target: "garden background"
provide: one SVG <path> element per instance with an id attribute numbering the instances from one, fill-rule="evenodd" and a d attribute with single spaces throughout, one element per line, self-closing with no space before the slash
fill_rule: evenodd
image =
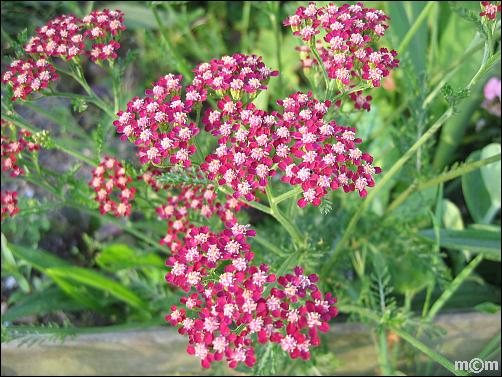
<path id="1" fill-rule="evenodd" d="M 251 241 L 257 260 L 281 271 L 301 263 L 306 271 L 321 274 L 320 287 L 337 295 L 339 315 L 308 363 L 281 356 L 279 348 L 258 347 L 256 368 L 237 367 L 237 373 L 309 375 L 330 375 L 334 373 L 421 374 L 459 373 L 452 365 L 458 354 L 465 361 L 476 357 L 500 361 L 500 16 L 493 22 L 491 38 L 487 38 L 478 2 L 396 2 L 376 1 L 364 5 L 384 10 L 391 20 L 382 45 L 397 50 L 401 65 L 378 87 L 367 92 L 373 97 L 370 111 L 356 111 L 343 107 L 334 115 L 338 123 L 353 126 L 382 171 L 365 199 L 355 193 L 331 192 L 320 207 L 297 208 L 295 197 L 281 201 L 281 208 L 307 241 L 304 249 L 297 250 L 276 219 L 250 207 L 239 212 L 240 223 L 250 223 L 259 235 Z M 302 42 L 281 22 L 305 2 L 111 2 L 5 1 L 1 3 L 2 39 L 2 73 L 36 29 L 58 15 L 72 13 L 81 17 L 96 9 L 119 9 L 125 13 L 126 30 L 121 34 L 119 56 L 113 72 L 95 64 L 87 64 L 83 73 L 96 98 L 89 97 L 78 82 L 64 78 L 57 83 L 58 93 L 76 93 L 71 99 L 47 94 L 11 104 L 2 85 L 2 119 L 35 132 L 49 130 L 47 146 L 25 161 L 28 174 L 14 178 L 2 174 L 2 189 L 18 191 L 19 213 L 2 221 L 2 375 L 16 372 L 101 373 L 100 363 L 83 368 L 80 363 L 104 352 L 109 374 L 122 365 L 135 374 L 139 370 L 126 363 L 129 356 L 144 373 L 202 373 L 198 360 L 185 355 L 186 343 L 163 318 L 182 293 L 165 283 L 167 248 L 158 244 L 166 230 L 165 223 L 134 211 L 127 219 L 99 214 L 88 185 L 95 160 L 104 155 L 114 156 L 132 169 L 139 164 L 132 144 L 121 142 L 113 125 L 115 111 L 105 112 L 95 102 L 122 108 L 161 76 L 171 72 L 190 77 L 195 65 L 235 53 L 258 54 L 267 66 L 280 72 L 252 103 L 264 110 L 275 109 L 275 101 L 299 90 L 314 90 L 322 84 L 322 76 L 303 70 L 298 49 Z M 166 177 L 176 184 L 191 181 L 185 172 Z M 219 364 L 208 373 L 236 373 Z M 215 140 L 203 136 L 202 148 L 208 151 Z M 491 80 L 492 91 L 498 87 L 498 97 L 487 94 L 486 84 Z M 287 191 L 276 181 L 272 188 L 279 195 Z M 136 198 L 138 207 L 147 206 L 149 199 Z M 87 354 L 70 351 L 83 346 Z"/>

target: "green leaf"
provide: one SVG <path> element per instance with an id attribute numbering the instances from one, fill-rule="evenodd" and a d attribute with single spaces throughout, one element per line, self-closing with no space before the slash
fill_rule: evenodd
<path id="1" fill-rule="evenodd" d="M 481 170 L 481 175 L 483 179 L 486 188 L 490 196 L 492 207 L 496 208 L 500 208 L 501 204 L 501 164 L 500 159 L 499 161 L 482 167 Z M 488 145 L 482 149 L 481 154 L 481 159 L 485 159 L 490 157 L 501 153 L 501 145 L 497 143 L 493 143 Z"/>
<path id="2" fill-rule="evenodd" d="M 14 257 L 11 250 L 10 249 L 6 238 L 4 234 L 2 232 L 1 234 L 1 246 L 2 264 L 5 263 L 15 266 L 16 264 Z"/>
<path id="3" fill-rule="evenodd" d="M 491 302 L 484 302 L 475 306 L 475 309 L 479 312 L 490 314 L 495 314 L 499 312 L 500 312 L 501 306 Z"/>
<path id="4" fill-rule="evenodd" d="M 162 268 L 164 264 L 162 258 L 156 254 L 152 253 L 147 254 L 139 253 L 128 246 L 124 244 L 113 244 L 104 248 L 96 258 L 97 264 L 104 269 L 115 272 L 120 270 L 145 267 Z"/>
<path id="5" fill-rule="evenodd" d="M 485 218 L 491 207 L 491 199 L 488 191 L 484 184 L 484 179 L 483 181 L 481 170 L 477 170 L 470 173 L 463 175 L 461 179 L 463 194 L 470 214 L 476 223 L 484 223 Z M 465 162 L 479 161 L 481 156 L 481 151 L 475 151 L 469 155 Z"/>
<path id="6" fill-rule="evenodd" d="M 9 307 L 6 312 L 2 316 L 2 321 L 13 321 L 20 318 L 35 315 L 44 315 L 56 311 L 75 311 L 83 309 L 84 306 L 70 298 L 63 292 L 54 286 L 47 289 L 22 297 L 22 299 L 13 306 Z"/>
<path id="7" fill-rule="evenodd" d="M 453 230 L 445 229 L 440 229 L 440 245 L 443 247 L 455 250 L 468 250 L 472 252 L 482 254 L 488 259 L 499 261 L 501 260 L 500 252 L 501 248 L 501 236 L 500 231 L 492 231 L 476 229 Z M 436 240 L 434 229 L 428 229 L 420 232 L 421 235 L 432 240 Z"/>
<path id="8" fill-rule="evenodd" d="M 18 245 L 10 245 L 10 248 L 16 257 L 23 260 L 41 272 L 46 273 L 47 269 L 56 267 L 62 269 L 69 268 L 71 265 L 65 261 L 45 251 L 39 249 L 35 250 Z M 109 300 L 105 300 L 101 292 L 93 291 L 85 286 L 78 286 L 62 278 L 55 277 L 52 277 L 54 281 L 62 290 L 76 301 L 88 307 L 96 310 L 100 310 L 105 306 L 110 303 Z"/>
<path id="9" fill-rule="evenodd" d="M 459 208 L 452 202 L 450 200 L 444 199 L 443 202 L 443 224 L 446 229 L 464 229 L 464 225 L 461 212 Z"/>
<path id="10" fill-rule="evenodd" d="M 10 248 L 15 256 L 19 258 L 24 260 L 37 269 L 43 271 L 45 268 L 70 266 L 70 264 L 63 260 L 45 251 L 39 250 L 35 250 L 18 245 L 14 245 L 10 244 Z"/>
<path id="11" fill-rule="evenodd" d="M 63 279 L 81 284 L 103 291 L 128 304 L 141 310 L 144 310 L 147 306 L 143 300 L 128 288 L 119 283 L 104 276 L 94 271 L 78 267 L 66 267 L 62 268 L 49 268 L 44 271 L 50 277 L 56 279 Z"/>

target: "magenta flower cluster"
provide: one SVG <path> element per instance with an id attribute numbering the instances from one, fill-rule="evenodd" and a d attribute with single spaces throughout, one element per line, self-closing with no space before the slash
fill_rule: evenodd
<path id="1" fill-rule="evenodd" d="M 110 10 L 106 9 L 102 11 L 94 11 L 82 19 L 72 15 L 63 15 L 51 20 L 45 25 L 36 29 L 36 36 L 32 37 L 24 47 L 24 52 L 30 56 L 13 61 L 8 68 L 2 75 L 2 83 L 10 85 L 13 91 L 12 101 L 19 99 L 25 100 L 29 94 L 47 88 L 51 81 L 55 81 L 58 77 L 52 64 L 51 58 L 60 58 L 68 61 L 81 56 L 89 56 L 91 61 L 98 62 L 116 59 L 120 45 L 118 41 L 122 30 L 125 30 L 123 13 L 118 10 Z"/>
<path id="2" fill-rule="evenodd" d="M 24 157 L 23 152 L 33 153 L 40 149 L 40 145 L 34 142 L 32 135 L 29 131 L 22 129 L 18 130 L 12 123 L 1 119 L 1 161 L 2 173 L 8 173 L 10 177 L 14 178 L 25 174 L 25 171 L 19 162 Z M 1 219 L 2 221 L 8 217 L 13 217 L 19 212 L 18 203 L 18 195 L 16 191 L 1 190 Z"/>
<path id="3" fill-rule="evenodd" d="M 329 294 L 323 296 L 316 284 L 319 278 L 315 275 L 304 275 L 302 268 L 296 267 L 294 273 L 277 278 L 264 263 L 259 266 L 252 265 L 254 255 L 246 238 L 256 234 L 246 226 L 235 223 L 216 235 L 206 227 L 192 228 L 185 238 L 183 245 L 166 263 L 171 269 L 165 278 L 169 283 L 178 286 L 188 294 L 181 299 L 181 307 L 173 306 L 166 318 L 173 326 L 177 326 L 179 333 L 188 336 L 187 352 L 199 358 L 203 367 L 208 368 L 212 362 L 226 360 L 229 367 L 235 368 L 240 362 L 251 368 L 256 362 L 254 348 L 255 339 L 260 343 L 275 342 L 293 358 L 309 359 L 311 348 L 320 345 L 319 332 L 329 331 L 328 321 L 338 314 L 335 304 L 336 299 Z"/>
<path id="4" fill-rule="evenodd" d="M 89 55 L 92 61 L 99 60 L 115 59 L 117 57 L 115 52 L 120 46 L 118 43 L 119 32 L 125 30 L 123 13 L 118 10 L 110 10 L 106 9 L 102 11 L 95 11 L 81 19 L 73 15 L 62 15 L 50 21 L 45 25 L 36 30 L 37 35 L 31 38 L 24 48 L 26 53 L 39 55 L 49 57 L 59 57 L 63 59 L 69 60 L 80 55 Z"/>
<path id="5" fill-rule="evenodd" d="M 16 177 L 25 173 L 24 169 L 18 164 L 20 158 L 22 158 L 22 152 L 27 151 L 31 153 L 40 149 L 40 145 L 36 144 L 32 139 L 32 135 L 29 131 L 22 129 L 16 132 L 16 128 L 9 122 L 5 122 L 2 118 L 1 123 L 2 132 L 1 139 L 1 162 L 2 172 L 8 172 L 11 177 Z"/>
<path id="6" fill-rule="evenodd" d="M 182 75 L 167 74 L 152 84 L 152 89 L 145 90 L 145 97 L 134 97 L 127 105 L 127 109 L 118 113 L 118 118 L 114 123 L 118 133 L 122 134 L 121 139 L 133 142 L 138 148 L 138 156 L 142 164 L 152 163 L 154 165 L 168 165 L 181 164 L 186 167 L 191 165 L 190 157 L 195 153 L 196 149 L 192 139 L 199 133 L 198 127 L 189 118 L 193 108 L 206 98 L 202 95 L 195 98 L 188 87 L 184 99 L 180 96 L 182 87 Z"/>
<path id="7" fill-rule="evenodd" d="M 29 58 L 25 60 L 15 60 L 11 63 L 6 71 L 2 75 L 2 83 L 10 85 L 12 87 L 13 95 L 11 99 L 12 101 L 16 101 L 18 99 L 26 100 L 27 96 L 34 92 L 47 88 L 51 82 L 58 79 L 58 75 L 53 65 L 50 64 L 46 58 L 42 57 L 36 60 Z"/>
<path id="8" fill-rule="evenodd" d="M 2 221 L 8 217 L 12 217 L 16 215 L 19 211 L 18 205 L 17 192 L 13 191 L 5 190 L 1 190 L 0 196 L 1 208 L 1 219 Z"/>
<path id="9" fill-rule="evenodd" d="M 255 200 L 257 190 L 263 190 L 269 182 L 269 178 L 282 171 L 281 181 L 302 187 L 303 195 L 298 204 L 301 208 L 310 203 L 316 206 L 320 204 L 322 198 L 331 190 L 337 190 L 340 186 L 345 192 L 356 191 L 363 197 L 367 193 L 366 188 L 374 185 L 373 175 L 380 173 L 380 168 L 372 166 L 373 159 L 370 155 L 361 151 L 357 146 L 362 141 L 355 136 L 356 129 L 338 126 L 335 121 L 326 121 L 325 117 L 331 104 L 329 101 L 323 102 L 313 99 L 311 93 L 306 94 L 299 92 L 277 102 L 281 111 L 268 113 L 257 109 L 251 104 L 243 108 L 241 102 L 233 103 L 229 97 L 219 101 L 217 110 L 208 110 L 203 121 L 207 131 L 218 137 L 218 147 L 215 153 L 209 154 L 200 168 L 206 172 L 209 179 L 217 179 L 219 185 L 228 185 L 234 191 L 234 197 Z"/>
<path id="10" fill-rule="evenodd" d="M 126 216 L 130 215 L 132 207 L 131 203 L 134 199 L 136 189 L 131 184 L 133 179 L 127 175 L 122 164 L 113 158 L 109 157 L 105 157 L 93 171 L 93 175 L 89 185 L 95 192 L 95 199 L 98 203 L 100 212 L 102 215 L 110 213 L 117 217 Z"/>
<path id="11" fill-rule="evenodd" d="M 284 25 L 292 27 L 293 33 L 307 43 L 310 49 L 317 49 L 321 60 L 327 72 L 328 77 L 337 81 L 338 87 L 346 91 L 353 88 L 364 87 L 379 87 L 383 78 L 389 75 L 392 70 L 398 67 L 399 62 L 396 51 L 383 48 L 378 49 L 374 47 L 385 32 L 388 27 L 386 23 L 388 18 L 383 11 L 371 8 L 365 8 L 361 2 L 353 5 L 345 4 L 339 7 L 333 4 L 321 7 L 317 7 L 316 3 L 312 2 L 306 7 L 301 7 L 284 21 Z M 360 104 L 360 108 L 366 108 Z M 309 61 L 313 62 L 309 57 Z"/>
<path id="12" fill-rule="evenodd" d="M 273 71 L 264 65 L 261 57 L 253 55 L 235 54 L 231 56 L 225 56 L 220 59 L 214 59 L 209 62 L 198 65 L 194 71 L 195 75 L 193 81 L 193 86 L 199 90 L 204 89 L 210 90 L 220 97 L 231 96 L 234 100 L 238 100 L 245 96 L 250 100 L 254 99 L 261 90 L 267 89 L 266 85 L 271 77 L 278 75 L 278 71 Z"/>

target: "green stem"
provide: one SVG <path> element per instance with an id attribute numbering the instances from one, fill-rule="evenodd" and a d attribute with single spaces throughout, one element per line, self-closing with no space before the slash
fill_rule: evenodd
<path id="1" fill-rule="evenodd" d="M 446 358 L 406 332 L 395 328 L 393 330 L 396 334 L 415 348 L 423 353 L 452 373 L 457 376 L 468 376 L 470 373 L 457 370 L 452 362 Z"/>
<path id="2" fill-rule="evenodd" d="M 429 283 L 426 290 L 426 294 L 425 299 L 422 310 L 422 318 L 424 318 L 427 316 L 430 305 L 435 284 L 433 283 L 435 282 L 430 282 L 432 283 Z"/>
<path id="3" fill-rule="evenodd" d="M 63 142 L 59 140 L 53 138 L 52 140 L 55 144 L 55 148 L 60 150 L 74 157 L 79 160 L 88 164 L 92 166 L 97 166 L 97 163 L 90 158 L 87 157 L 78 152 L 63 145 Z M 2 118 L 6 120 L 11 122 L 19 127 L 24 128 L 28 130 L 33 133 L 41 131 L 37 129 L 23 120 L 17 117 L 13 117 L 9 115 L 2 113 Z"/>
<path id="4" fill-rule="evenodd" d="M 314 41 L 310 43 L 310 48 L 318 64 L 322 71 L 325 84 L 325 99 L 327 99 L 329 94 L 329 86 L 330 80 L 323 62 L 317 50 L 315 40 L 312 40 Z"/>
<path id="5" fill-rule="evenodd" d="M 376 331 L 377 331 L 378 341 L 378 357 L 381 370 L 381 375 L 385 376 L 389 376 L 393 374 L 392 369 L 389 362 L 388 347 L 386 330 L 383 327 L 379 326 Z"/>
<path id="6" fill-rule="evenodd" d="M 428 15 L 435 3 L 436 2 L 430 1 L 423 9 L 418 17 L 412 26 L 408 31 L 398 47 L 397 51 L 402 55 L 409 45 L 420 27 Z"/>
<path id="7" fill-rule="evenodd" d="M 459 375 L 461 376 L 468 375 L 468 373 L 455 370 L 453 363 L 443 356 L 406 332 L 402 330 L 395 325 L 385 324 L 385 326 L 411 345 L 441 365 L 455 375 Z M 382 319 L 379 315 L 368 309 L 350 305 L 339 304 L 338 307 L 340 312 L 353 313 L 369 319 L 379 324 L 382 324 Z"/>
<path id="8" fill-rule="evenodd" d="M 60 68 L 56 68 L 57 72 L 64 74 L 74 79 L 86 92 L 88 96 L 84 96 L 71 93 L 65 93 L 62 95 L 60 95 L 64 93 L 55 93 L 57 95 L 68 98 L 80 98 L 89 101 L 95 105 L 108 115 L 113 118 L 115 117 L 115 114 L 106 102 L 103 100 L 95 93 L 87 82 L 83 73 L 80 63 L 75 63 L 71 65 L 72 71 L 67 71 Z"/>
<path id="9" fill-rule="evenodd" d="M 257 234 L 252 239 L 275 254 L 281 257 L 285 257 L 287 254 L 285 253 L 270 241 L 262 237 Z"/>
<path id="10" fill-rule="evenodd" d="M 446 290 L 442 294 L 434 303 L 431 308 L 427 316 L 427 320 L 431 321 L 436 315 L 467 278 L 483 260 L 483 255 L 479 254 L 462 270 L 448 286 Z"/>
<path id="11" fill-rule="evenodd" d="M 406 190 L 401 193 L 386 209 L 385 214 L 389 214 L 401 205 L 412 193 L 426 189 L 459 177 L 482 167 L 501 160 L 501 154 L 499 154 L 482 160 L 466 163 L 453 170 L 451 170 L 435 177 L 427 181 L 412 185 Z"/>
<path id="12" fill-rule="evenodd" d="M 302 192 L 302 189 L 299 185 L 291 190 L 287 191 L 287 192 L 280 195 L 274 198 L 273 199 L 274 203 L 277 204 L 282 202 L 283 201 L 296 196 Z"/>
<path id="13" fill-rule="evenodd" d="M 277 203 L 275 201 L 271 189 L 268 184 L 266 187 L 266 192 L 270 207 L 272 213 L 271 214 L 285 229 L 288 232 L 292 239 L 294 244 L 298 246 L 305 246 L 306 244 L 305 240 L 302 236 L 296 225 L 287 219 L 279 208 Z"/>

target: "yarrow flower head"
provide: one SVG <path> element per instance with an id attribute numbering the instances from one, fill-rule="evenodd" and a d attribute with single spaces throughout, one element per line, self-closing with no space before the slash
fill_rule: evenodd
<path id="1" fill-rule="evenodd" d="M 12 62 L 7 70 L 2 73 L 2 83 L 10 85 L 13 91 L 12 101 L 19 99 L 25 100 L 29 94 L 43 89 L 58 78 L 51 58 L 59 58 L 67 60 L 78 59 L 79 56 L 89 56 L 91 61 L 96 62 L 117 59 L 117 52 L 120 47 L 119 41 L 120 31 L 125 30 L 123 13 L 118 10 L 110 10 L 106 9 L 102 11 L 94 11 L 89 15 L 81 19 L 73 15 L 62 15 L 51 20 L 45 25 L 36 29 L 36 35 L 32 37 L 24 47 L 24 52 L 29 55 Z"/>
<path id="2" fill-rule="evenodd" d="M 235 54 L 231 56 L 225 56 L 220 59 L 214 59 L 207 63 L 199 64 L 194 71 L 195 75 L 193 81 L 193 86 L 197 88 L 204 88 L 212 91 L 221 97 L 230 96 L 235 100 L 246 99 L 254 99 L 261 90 L 267 89 L 266 85 L 271 77 L 278 75 L 278 71 L 274 71 L 269 68 L 263 63 L 262 58 L 254 55 Z"/>
<path id="3" fill-rule="evenodd" d="M 194 107 L 199 105 L 205 99 L 205 95 L 201 90 L 198 97 L 193 96 L 189 99 L 189 90 L 185 95 L 185 100 L 180 96 L 182 87 L 182 75 L 167 74 L 152 84 L 152 89 L 146 90 L 145 97 L 135 97 L 127 105 L 127 109 L 118 113 L 118 118 L 114 123 L 118 133 L 122 134 L 121 139 L 133 142 L 138 148 L 138 155 L 142 164 L 150 163 L 155 165 L 174 164 L 180 164 L 186 167 L 191 165 L 190 157 L 195 153 L 196 148 L 193 142 L 194 137 L 199 133 L 199 129 L 195 123 L 191 122 L 189 117 Z"/>
<path id="4" fill-rule="evenodd" d="M 1 219 L 2 221 L 8 217 L 12 217 L 16 215 L 19 211 L 18 205 L 17 192 L 11 191 L 7 191 L 1 190 Z"/>
<path id="5" fill-rule="evenodd" d="M 48 87 L 51 82 L 58 79 L 58 75 L 55 71 L 54 66 L 49 63 L 45 58 L 39 58 L 36 60 L 29 58 L 25 60 L 16 60 L 12 62 L 7 70 L 2 75 L 2 83 L 9 85 L 12 89 L 13 96 L 10 100 L 15 101 L 19 99 L 24 100 L 32 93 L 40 91 Z"/>
<path id="6" fill-rule="evenodd" d="M 34 142 L 31 133 L 25 129 L 17 130 L 10 122 L 6 122 L 2 118 L 1 123 L 1 160 L 2 172 L 9 172 L 10 177 L 16 177 L 20 175 L 24 175 L 24 169 L 17 164 L 22 157 L 22 153 L 27 151 L 31 153 L 39 150 L 41 146 Z"/>
<path id="7" fill-rule="evenodd" d="M 165 263 L 171 269 L 165 278 L 168 282 L 185 290 L 188 294 L 180 299 L 180 307 L 174 305 L 165 319 L 172 325 L 178 327 L 178 332 L 188 337 L 187 352 L 199 358 L 203 367 L 208 368 L 214 362 L 226 360 L 229 367 L 234 368 L 241 362 L 251 368 L 256 362 L 255 343 L 275 342 L 293 358 L 310 359 L 310 349 L 320 344 L 319 331 L 324 332 L 329 330 L 328 321 L 337 315 L 336 299 L 329 294 L 323 296 L 316 284 L 319 278 L 315 275 L 304 275 L 302 268 L 296 267 L 295 273 L 276 278 L 265 264 L 258 266 L 252 264 L 254 255 L 246 239 L 256 233 L 247 227 L 236 223 L 219 233 L 213 233 L 206 227 L 193 228 L 185 238 L 181 249 Z M 277 279 L 278 287 L 272 287 Z"/>
<path id="8" fill-rule="evenodd" d="M 329 190 L 335 190 L 341 187 L 345 192 L 358 191 L 361 196 L 366 196 L 367 192 L 366 188 L 374 185 L 373 175 L 380 173 L 381 169 L 372 165 L 373 159 L 370 155 L 361 151 L 356 145 L 362 142 L 356 135 L 356 129 L 337 125 L 335 121 L 326 122 L 324 118 L 331 103 L 327 101 L 323 102 L 313 99 L 311 93 L 306 94 L 299 92 L 277 103 L 284 109 L 280 114 L 279 129 L 275 132 L 277 149 L 281 146 L 287 147 L 290 152 L 283 155 L 276 155 L 274 160 L 284 173 L 281 180 L 290 184 L 302 186 L 303 196 L 297 203 L 301 208 L 310 203 L 316 206 L 320 204 L 321 198 L 327 194 Z"/>
<path id="9" fill-rule="evenodd" d="M 481 1 L 480 4 L 482 11 L 480 14 L 481 17 L 487 21 L 492 21 L 496 19 L 497 15 L 497 14 L 501 12 L 501 2 L 499 1 Z"/>
<path id="10" fill-rule="evenodd" d="M 291 26 L 294 35 L 300 36 L 310 49 L 317 49 L 329 77 L 336 80 L 339 88 L 345 90 L 356 87 L 377 87 L 381 85 L 381 80 L 390 74 L 391 70 L 398 67 L 399 62 L 396 51 L 383 48 L 377 49 L 373 47 L 384 34 L 388 26 L 386 22 L 388 18 L 381 10 L 370 8 L 365 8 L 361 2 L 353 5 L 345 4 L 340 7 L 333 4 L 318 8 L 316 4 L 312 2 L 306 7 L 301 7 L 284 21 L 284 25 Z M 321 39 L 315 39 L 318 34 Z"/>
<path id="11" fill-rule="evenodd" d="M 131 184 L 132 178 L 126 175 L 126 171 L 120 162 L 110 157 L 105 157 L 93 171 L 93 175 L 89 185 L 95 192 L 95 199 L 99 204 L 99 209 L 102 214 L 112 213 L 115 217 L 130 216 L 132 206 L 131 203 L 134 199 L 136 189 Z"/>
<path id="12" fill-rule="evenodd" d="M 247 200 L 254 200 L 256 189 L 263 190 L 268 182 L 268 178 L 275 175 L 276 171 L 273 167 L 273 152 L 274 148 L 272 136 L 272 131 L 278 122 L 275 114 L 256 109 L 254 105 L 250 104 L 243 108 L 241 102 L 234 103 L 228 96 L 218 102 L 218 110 L 209 109 L 204 118 L 205 130 L 218 137 L 218 146 L 215 153 L 209 154 L 200 168 L 206 172 L 209 179 L 218 179 L 218 184 L 225 184 L 233 189 L 235 198 L 243 197 Z"/>
<path id="13" fill-rule="evenodd" d="M 74 15 L 61 15 L 51 20 L 45 25 L 36 29 L 36 36 L 32 37 L 25 46 L 25 53 L 34 54 L 47 57 L 60 57 L 69 60 L 76 56 L 81 55 L 85 53 L 85 46 L 82 20 Z"/>
<path id="14" fill-rule="evenodd" d="M 124 23 L 124 16 L 122 12 L 118 10 L 110 10 L 106 9 L 102 11 L 95 11 L 81 19 L 72 15 L 63 15 L 51 20 L 45 25 L 36 30 L 37 35 L 31 38 L 25 47 L 25 52 L 31 54 L 47 57 L 58 57 L 70 60 L 79 55 L 89 55 L 92 61 L 100 60 L 115 59 L 117 56 L 115 52 L 120 46 L 118 42 L 119 33 L 125 29 Z"/>
<path id="15" fill-rule="evenodd" d="M 356 191 L 363 197 L 367 194 L 366 188 L 374 185 L 373 175 L 380 173 L 380 168 L 372 166 L 373 158 L 368 154 L 361 151 L 357 146 L 362 141 L 355 136 L 356 129 L 337 125 L 334 121 L 326 121 L 325 118 L 331 105 L 330 101 L 320 102 L 312 98 L 312 94 L 298 92 L 278 102 L 280 111 L 269 113 L 256 109 L 252 103 L 243 108 L 240 102 L 235 103 L 229 98 L 222 99 L 218 104 L 218 110 L 211 109 L 207 111 L 203 121 L 206 130 L 218 138 L 218 146 L 215 152 L 208 155 L 201 168 L 210 180 L 217 179 L 219 184 L 228 186 L 234 191 L 234 197 L 255 200 L 257 191 L 265 189 L 271 177 L 282 171 L 281 181 L 302 187 L 303 197 L 298 203 L 301 208 L 310 203 L 316 206 L 320 204 L 322 198 L 331 190 L 342 188 L 345 192 Z M 359 106 L 364 107 L 369 99 L 365 98 Z"/>

